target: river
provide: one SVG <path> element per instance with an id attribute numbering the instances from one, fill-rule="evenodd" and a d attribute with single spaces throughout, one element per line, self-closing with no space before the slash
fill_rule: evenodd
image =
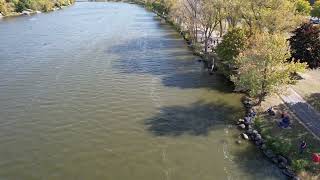
<path id="1" fill-rule="evenodd" d="M 48 179 L 97 179 L 120 180 L 215 180 L 285 179 L 280 172 L 248 143 L 237 145 L 235 142 L 240 132 L 230 125 L 244 113 L 240 101 L 241 95 L 233 93 L 230 84 L 219 76 L 210 76 L 192 54 L 185 43 L 172 28 L 162 22 L 152 13 L 137 5 L 122 3 L 110 3 L 78 2 L 73 6 L 55 12 L 4 19 L 0 22 L 0 179 Z"/>

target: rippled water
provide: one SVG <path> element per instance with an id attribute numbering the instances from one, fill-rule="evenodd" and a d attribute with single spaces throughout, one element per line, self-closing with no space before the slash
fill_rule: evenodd
<path id="1" fill-rule="evenodd" d="M 7 18 L 0 22 L 0 179 L 65 179 L 160 180 L 255 179 L 279 179 L 283 178 L 278 171 L 248 144 L 236 145 L 235 141 L 239 132 L 230 126 L 231 122 L 242 115 L 240 95 L 231 93 L 230 84 L 220 77 L 210 76 L 203 70 L 182 39 L 167 25 L 163 24 L 151 13 L 136 5 L 121 3 L 96 3 L 80 2 L 71 7 L 55 12 L 27 17 Z"/>

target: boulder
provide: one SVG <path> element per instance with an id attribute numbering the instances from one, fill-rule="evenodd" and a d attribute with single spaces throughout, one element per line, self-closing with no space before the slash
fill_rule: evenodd
<path id="1" fill-rule="evenodd" d="M 286 168 L 287 164 L 283 163 L 285 162 L 280 162 L 279 164 L 278 162 L 278 166 L 281 170 L 282 169 Z"/>
<path id="2" fill-rule="evenodd" d="M 249 140 L 249 138 L 247 134 L 243 133 L 241 135 L 243 139 L 248 140 Z"/>
<path id="3" fill-rule="evenodd" d="M 30 15 L 32 13 L 29 11 L 25 10 L 20 13 L 23 15 Z"/>
<path id="4" fill-rule="evenodd" d="M 253 130 L 253 134 L 256 134 L 254 135 L 258 134 L 258 131 L 257 130 Z"/>
<path id="5" fill-rule="evenodd" d="M 278 155 L 277 158 L 278 158 L 279 162 L 283 162 L 284 164 L 288 164 L 288 160 L 284 157 L 280 155 Z"/>
<path id="6" fill-rule="evenodd" d="M 270 159 L 274 158 L 275 156 L 275 155 L 272 150 L 268 149 L 264 150 L 263 152 L 267 158 L 268 157 Z"/>
<path id="7" fill-rule="evenodd" d="M 256 140 L 255 143 L 255 145 L 259 147 L 262 146 L 263 142 L 262 140 Z"/>
<path id="8" fill-rule="evenodd" d="M 245 124 L 240 124 L 238 127 L 241 129 L 245 129 L 246 128 Z"/>
<path id="9" fill-rule="evenodd" d="M 262 138 L 260 134 L 256 134 L 255 139 L 257 141 L 262 140 Z"/>
<path id="10" fill-rule="evenodd" d="M 287 169 L 283 169 L 282 172 L 282 173 L 291 178 L 292 178 L 296 177 L 295 173 L 291 170 L 286 168 Z"/>
<path id="11" fill-rule="evenodd" d="M 35 11 L 35 13 L 39 14 L 43 12 L 40 11 Z"/>
<path id="12" fill-rule="evenodd" d="M 0 11 L 0 20 L 3 16 L 4 17 Z"/>
<path id="13" fill-rule="evenodd" d="M 237 144 L 241 144 L 243 142 L 241 140 L 237 140 L 236 142 Z"/>
<path id="14" fill-rule="evenodd" d="M 246 134 L 250 135 L 254 132 L 253 131 L 252 129 L 248 129 L 246 132 Z"/>
<path id="15" fill-rule="evenodd" d="M 293 180 L 302 180 L 297 176 L 296 176 L 291 179 Z"/>
<path id="16" fill-rule="evenodd" d="M 275 157 L 274 156 L 271 160 L 273 163 L 278 164 L 279 162 L 277 158 Z"/>
<path id="17" fill-rule="evenodd" d="M 268 147 L 264 144 L 263 143 L 260 147 L 261 150 L 266 150 L 267 148 Z"/>

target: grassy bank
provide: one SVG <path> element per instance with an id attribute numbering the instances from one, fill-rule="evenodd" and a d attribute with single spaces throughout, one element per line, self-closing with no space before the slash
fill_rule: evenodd
<path id="1" fill-rule="evenodd" d="M 76 1 L 72 0 L 0 0 L 0 12 L 3 16 L 7 16 L 18 15 L 22 12 L 27 10 L 30 11 L 37 11 L 46 12 L 54 10 L 55 8 L 59 8 L 64 6 L 68 6 L 74 3 Z"/>
<path id="2" fill-rule="evenodd" d="M 256 120 L 254 124 L 266 141 L 266 144 L 268 148 L 272 149 L 275 153 L 280 154 L 290 159 L 290 165 L 295 172 L 300 175 L 301 179 L 318 179 L 320 172 L 320 165 L 312 163 L 312 153 L 316 153 L 319 152 L 320 146 L 320 141 L 303 126 L 299 121 L 299 120 L 282 101 L 279 96 L 271 96 L 267 98 L 257 110 L 259 112 L 259 116 Z M 277 126 L 281 118 L 281 112 L 287 112 L 291 118 L 291 124 L 289 129 L 284 129 Z M 265 111 L 271 106 L 273 106 L 276 112 L 276 116 L 271 116 Z M 300 145 L 303 140 L 307 143 L 307 147 L 301 154 L 300 149 Z"/>

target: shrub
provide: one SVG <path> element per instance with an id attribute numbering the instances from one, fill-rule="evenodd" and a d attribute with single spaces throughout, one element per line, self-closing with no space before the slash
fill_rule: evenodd
<path id="1" fill-rule="evenodd" d="M 296 160 L 295 159 L 292 163 L 292 168 L 297 172 L 301 172 L 299 171 L 305 170 L 305 169 L 308 165 L 309 164 L 306 160 L 300 159 Z"/>
<path id="2" fill-rule="evenodd" d="M 314 5 L 313 4 L 313 9 L 311 11 L 311 16 L 315 17 L 320 18 L 320 1 L 316 1 Z"/>
<path id="3" fill-rule="evenodd" d="M 13 7 L 15 6 L 10 2 L 8 2 L 4 0 L 0 0 L 0 13 L 3 15 L 8 15 L 15 10 L 14 9 Z"/>
<path id="4" fill-rule="evenodd" d="M 268 147 L 270 147 L 270 149 L 272 149 L 275 153 L 285 155 L 289 154 L 291 149 L 292 149 L 292 145 L 291 142 L 284 140 L 278 137 L 269 137 L 266 142 Z"/>
<path id="5" fill-rule="evenodd" d="M 312 8 L 309 2 L 305 0 L 298 0 L 296 4 L 296 8 L 297 12 L 299 12 L 301 14 L 305 15 L 309 15 L 311 11 L 311 7 Z"/>

